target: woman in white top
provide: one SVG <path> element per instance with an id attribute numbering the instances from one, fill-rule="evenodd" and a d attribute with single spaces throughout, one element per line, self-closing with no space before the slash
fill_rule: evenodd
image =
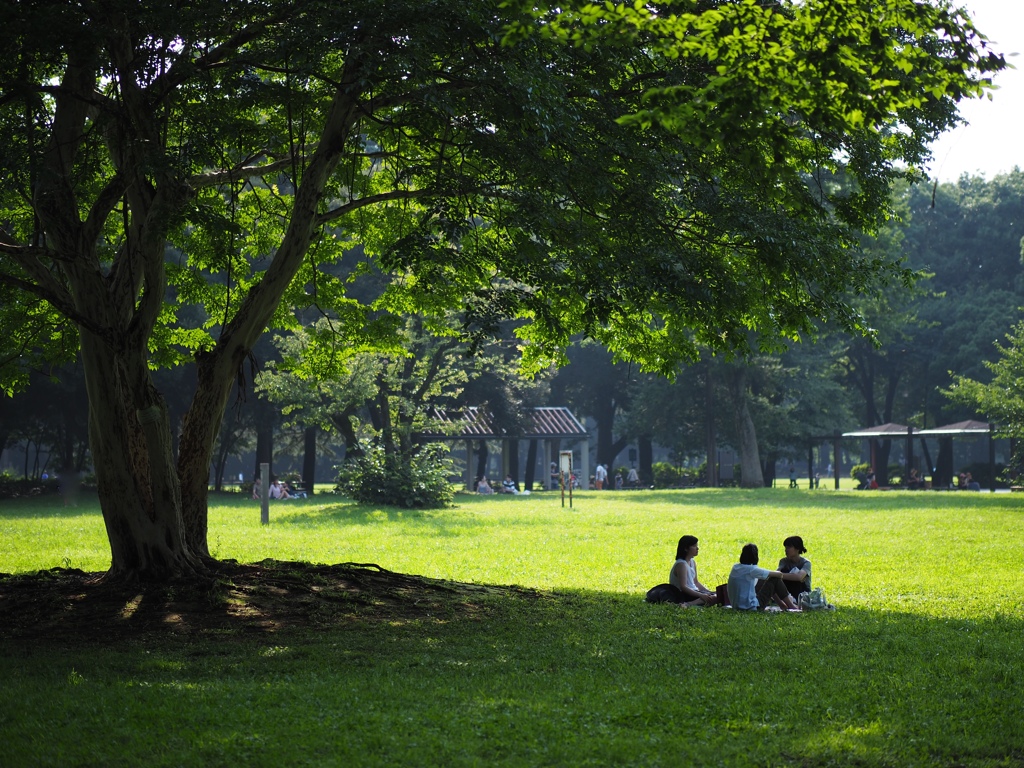
<path id="1" fill-rule="evenodd" d="M 694 559 L 699 552 L 698 539 L 690 535 L 684 535 L 679 541 L 677 548 L 676 560 L 670 572 L 669 583 L 681 592 L 684 600 L 683 605 L 706 606 L 715 605 L 718 601 L 715 593 L 702 584 L 697 578 L 697 573 Z"/>

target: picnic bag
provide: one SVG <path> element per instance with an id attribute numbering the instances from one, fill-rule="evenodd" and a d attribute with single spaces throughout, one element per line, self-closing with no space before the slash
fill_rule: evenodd
<path id="1" fill-rule="evenodd" d="M 801 593 L 799 597 L 799 606 L 803 611 L 822 610 L 834 610 L 834 606 L 830 605 L 826 599 L 822 588 L 817 587 L 809 591 Z"/>
<path id="2" fill-rule="evenodd" d="M 682 596 L 681 592 L 675 587 L 667 582 L 653 587 L 646 593 L 646 602 L 651 603 L 667 603 L 665 602 L 676 603 L 681 602 Z"/>

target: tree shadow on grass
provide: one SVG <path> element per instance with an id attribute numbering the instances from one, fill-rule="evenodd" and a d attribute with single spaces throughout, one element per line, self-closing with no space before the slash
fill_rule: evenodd
<path id="1" fill-rule="evenodd" d="M 71 693 L 63 676 L 68 667 L 88 682 L 93 696 L 108 690 L 117 702 L 80 708 L 78 714 L 130 707 L 139 699 L 174 732 L 185 728 L 196 707 L 211 709 L 202 743 L 224 746 L 238 729 L 234 702 L 246 702 L 246 733 L 277 734 L 275 722 L 332 723 L 330 728 L 306 729 L 293 757 L 353 752 L 350 764 L 399 763 L 584 764 L 865 765 L 1022 765 L 1024 749 L 1019 723 L 1024 715 L 1018 672 L 1024 665 L 1021 616 L 938 617 L 865 608 L 840 608 L 834 613 L 768 614 L 644 604 L 640 596 L 600 591 L 548 592 L 430 580 L 351 565 L 323 566 L 270 562 L 248 566 L 228 565 L 215 583 L 120 591 L 70 570 L 35 578 L 36 625 L 28 626 L 15 594 L 32 580 L 0 579 L 0 640 L 7 653 L 0 669 L 17 667 L 19 685 L 51 691 L 54 708 Z M 48 720 L 39 712 L 10 713 L 6 724 L 15 730 Z M 109 640 L 119 640 L 116 661 L 96 656 Z M 118 746 L 132 755 L 132 739 Z"/>
<path id="2" fill-rule="evenodd" d="M 308 505 L 301 512 L 295 507 L 285 510 L 287 513 L 275 519 L 271 508 L 272 520 L 275 524 L 301 526 L 320 526 L 325 524 L 344 525 L 370 525 L 399 522 L 417 525 L 430 529 L 432 533 L 443 535 L 458 535 L 468 528 L 493 526 L 494 522 L 486 517 L 488 511 L 493 511 L 499 506 L 517 504 L 516 498 L 495 496 L 478 502 L 474 496 L 473 503 L 461 504 L 466 500 L 457 498 L 455 507 L 446 508 L 418 509 L 389 506 L 373 506 L 339 499 L 325 504 L 321 499 L 317 505 Z M 525 515 L 517 519 L 516 526 L 550 525 L 550 520 L 542 517 L 536 518 Z M 477 513 L 468 516 L 465 512 Z"/>
<path id="3" fill-rule="evenodd" d="M 48 517 L 94 516 L 102 514 L 95 490 L 83 489 L 78 492 L 75 503 L 65 506 L 62 496 L 53 494 L 43 494 L 37 496 L 0 500 L 0 519 L 34 519 Z"/>

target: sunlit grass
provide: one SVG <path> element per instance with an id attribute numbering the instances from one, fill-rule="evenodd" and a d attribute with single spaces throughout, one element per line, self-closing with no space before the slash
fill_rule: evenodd
<path id="1" fill-rule="evenodd" d="M 1021 499 L 1011 494 L 845 492 L 769 489 L 762 491 L 718 490 L 576 493 L 571 508 L 552 493 L 513 497 L 460 495 L 455 509 L 421 511 L 367 508 L 330 495 L 273 504 L 270 525 L 261 525 L 258 503 L 240 497 L 213 497 L 208 540 L 213 555 L 249 563 L 268 558 L 326 563 L 350 562 L 375 563 L 390 570 L 455 580 L 566 590 L 599 590 L 636 594 L 666 579 L 679 536 L 689 532 L 700 537 L 699 576 L 707 585 L 723 582 L 742 545 L 750 540 L 760 546 L 762 564 L 773 566 L 782 555 L 782 539 L 799 533 L 808 547 L 816 581 L 833 600 L 849 606 L 885 605 L 911 613 L 958 616 L 977 612 L 1019 614 L 1021 603 L 1016 597 L 1024 528 Z M 98 572 L 109 567 L 109 550 L 97 501 L 83 497 L 78 508 L 66 509 L 39 499 L 0 505 L 0 571 L 17 573 L 62 565 Z M 984 578 L 966 578 L 964 567 Z"/>

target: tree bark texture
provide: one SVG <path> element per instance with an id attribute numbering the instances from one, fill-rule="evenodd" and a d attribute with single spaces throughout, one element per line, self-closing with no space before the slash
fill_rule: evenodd
<path id="1" fill-rule="evenodd" d="M 760 488 L 764 486 L 755 427 L 749 411 L 747 396 L 747 371 L 745 367 L 735 365 L 728 373 L 729 390 L 731 395 L 736 432 L 739 442 L 741 473 L 741 485 L 745 488 Z"/>
<path id="2" fill-rule="evenodd" d="M 318 430 L 315 425 L 307 426 L 304 432 L 304 451 L 302 480 L 306 488 L 309 495 L 312 496 L 314 487 L 316 473 L 317 451 L 317 438 Z"/>

